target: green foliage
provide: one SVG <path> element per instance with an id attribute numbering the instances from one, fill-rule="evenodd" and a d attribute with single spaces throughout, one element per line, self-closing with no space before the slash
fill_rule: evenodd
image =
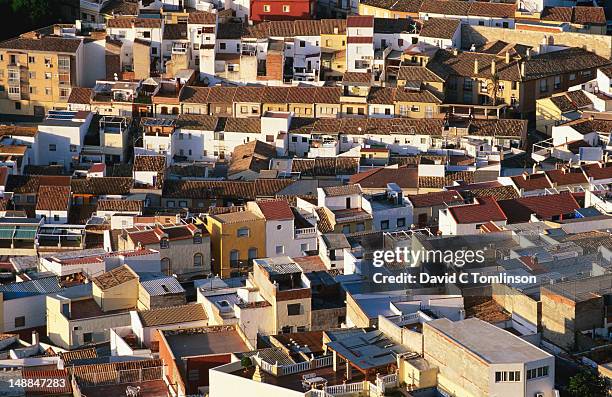
<path id="1" fill-rule="evenodd" d="M 247 368 L 251 366 L 252 364 L 252 362 L 250 358 L 245 356 L 241 358 L 241 364 L 243 368 Z"/>
<path id="2" fill-rule="evenodd" d="M 568 391 L 571 396 L 580 397 L 588 396 L 593 397 L 605 397 L 607 392 L 607 386 L 605 380 L 600 376 L 588 370 L 583 370 L 569 379 Z"/>
<path id="3" fill-rule="evenodd" d="M 20 15 L 27 16 L 30 20 L 30 21 L 35 23 L 41 21 L 50 15 L 53 9 L 58 4 L 50 4 L 50 0 L 0 0 L 1 3 L 9 4 L 12 11 Z"/>

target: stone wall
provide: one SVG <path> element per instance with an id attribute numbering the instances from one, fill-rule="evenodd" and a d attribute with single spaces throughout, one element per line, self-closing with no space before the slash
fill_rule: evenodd
<path id="1" fill-rule="evenodd" d="M 478 46 L 483 44 L 488 41 L 500 40 L 511 43 L 516 43 L 538 47 L 542 41 L 544 35 L 553 36 L 555 45 L 562 45 L 576 47 L 583 47 L 601 56 L 609 59 L 612 58 L 612 36 L 595 35 L 571 32 L 563 32 L 557 33 L 528 31 L 480 26 L 474 26 L 462 25 L 462 44 L 464 49 L 469 49 L 472 43 Z"/>

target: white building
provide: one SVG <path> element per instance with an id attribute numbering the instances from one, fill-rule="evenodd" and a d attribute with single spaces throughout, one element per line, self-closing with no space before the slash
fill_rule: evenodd
<path id="1" fill-rule="evenodd" d="M 43 122 L 38 127 L 38 133 L 36 137 L 37 154 L 36 159 L 36 164 L 41 165 L 62 165 L 66 168 L 69 168 L 73 160 L 77 160 L 83 145 L 84 139 L 86 135 L 93 117 L 92 112 L 78 111 L 61 111 L 51 110 Z"/>
<path id="2" fill-rule="evenodd" d="M 374 16 L 351 16 L 347 18 L 347 35 L 346 58 L 346 63 L 347 71 L 352 72 L 358 72 L 371 73 L 374 60 Z"/>
<path id="3" fill-rule="evenodd" d="M 506 225 L 507 221 L 507 217 L 493 198 L 481 198 L 474 204 L 454 206 L 439 210 L 439 231 L 444 235 L 462 235 L 477 234 L 481 232 L 481 227 L 486 224 L 495 224 L 497 227 Z"/>

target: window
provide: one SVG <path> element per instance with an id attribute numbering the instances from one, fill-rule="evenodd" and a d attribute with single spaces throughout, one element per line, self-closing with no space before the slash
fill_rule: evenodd
<path id="1" fill-rule="evenodd" d="M 292 143 L 293 141 L 294 143 L 298 141 L 298 137 L 294 136 L 292 136 L 291 141 L 292 139 Z"/>
<path id="2" fill-rule="evenodd" d="M 77 146 L 72 144 L 70 146 L 70 152 L 76 152 L 77 150 Z"/>
<path id="3" fill-rule="evenodd" d="M 283 12 L 287 13 L 290 12 L 290 6 L 288 5 L 283 5 Z"/>
<path id="4" fill-rule="evenodd" d="M 250 248 L 249 247 L 248 254 L 248 258 L 249 260 L 256 259 L 258 255 L 258 251 L 257 248 L 252 248 L 254 247 Z"/>
<path id="5" fill-rule="evenodd" d="M 270 5 L 263 5 L 263 11 L 266 12 L 270 12 Z"/>
<path id="6" fill-rule="evenodd" d="M 166 206 L 172 208 L 176 207 L 175 206 L 175 202 L 174 200 L 170 200 L 166 202 Z"/>
<path id="7" fill-rule="evenodd" d="M 154 55 L 158 54 L 157 53 L 157 49 L 156 47 L 152 47 L 151 49 L 151 53 Z"/>
<path id="8" fill-rule="evenodd" d="M 365 231 L 365 224 L 363 223 L 358 223 L 356 226 L 356 231 L 359 232 Z"/>
<path id="9" fill-rule="evenodd" d="M 554 79 L 554 87 L 555 89 L 559 89 L 561 85 L 561 77 L 559 76 L 555 76 Z"/>
<path id="10" fill-rule="evenodd" d="M 300 245 L 300 249 L 302 252 L 307 251 L 309 250 L 309 246 L 308 243 L 303 243 Z"/>
<path id="11" fill-rule="evenodd" d="M 473 83 L 471 79 L 467 78 L 466 78 L 463 83 L 463 89 L 469 91 L 471 91 L 473 86 Z"/>
<path id="12" fill-rule="evenodd" d="M 90 332 L 88 332 L 83 334 L 83 342 L 86 343 L 92 343 L 93 339 L 93 334 Z"/>
<path id="13" fill-rule="evenodd" d="M 35 57 L 33 56 L 28 56 L 28 63 L 35 63 Z"/>
<path id="14" fill-rule="evenodd" d="M 15 102 L 15 110 L 21 110 L 21 103 L 19 102 Z"/>
<path id="15" fill-rule="evenodd" d="M 569 75 L 569 80 L 573 81 L 574 80 L 576 79 L 576 74 L 572 73 Z"/>
<path id="16" fill-rule="evenodd" d="M 389 220 L 383 220 L 385 221 L 381 221 L 381 230 L 385 230 L 389 229 Z"/>
<path id="17" fill-rule="evenodd" d="M 544 377 L 548 376 L 548 366 L 542 366 L 544 367 L 540 367 L 532 369 L 527 370 L 527 380 Z"/>
<path id="18" fill-rule="evenodd" d="M 56 144 L 49 144 L 49 151 L 51 152 L 55 152 L 56 150 Z"/>
<path id="19" fill-rule="evenodd" d="M 249 237 L 250 233 L 250 232 L 249 228 L 243 227 L 244 228 L 239 228 L 237 231 L 237 237 Z"/>
<path id="20" fill-rule="evenodd" d="M 349 234 L 350 232 L 350 225 L 344 225 L 342 228 L 342 233 L 345 234 Z"/>
<path id="21" fill-rule="evenodd" d="M 193 262 L 194 267 L 202 267 L 203 265 L 203 256 L 201 253 L 197 253 L 194 255 Z"/>
<path id="22" fill-rule="evenodd" d="M 14 327 L 17 328 L 21 327 L 25 327 L 25 316 L 21 316 L 19 317 L 15 317 L 14 320 Z"/>
<path id="23" fill-rule="evenodd" d="M 143 38 L 151 38 L 151 32 L 149 31 L 144 31 L 142 35 L 143 35 Z"/>
<path id="24" fill-rule="evenodd" d="M 223 42 L 219 44 L 219 48 L 222 50 L 225 50 L 226 48 L 226 43 L 223 43 Z"/>
<path id="25" fill-rule="evenodd" d="M 193 237 L 193 244 L 202 244 L 202 237 L 201 233 L 195 233 Z"/>
<path id="26" fill-rule="evenodd" d="M 52 74 L 49 72 L 45 72 L 45 79 L 50 80 L 52 78 Z"/>
<path id="27" fill-rule="evenodd" d="M 301 311 L 301 304 L 297 303 L 298 304 L 288 304 L 287 307 L 287 311 L 289 316 L 299 315 Z"/>
<path id="28" fill-rule="evenodd" d="M 398 218 L 396 223 L 398 228 L 401 227 L 405 227 L 406 223 L 406 219 L 404 218 Z"/>
<path id="29" fill-rule="evenodd" d="M 412 105 L 410 111 L 413 112 L 418 112 L 420 111 L 420 107 L 418 106 Z"/>
<path id="30" fill-rule="evenodd" d="M 541 79 L 539 83 L 540 87 L 540 92 L 546 92 L 548 91 L 547 84 L 547 79 Z"/>
<path id="31" fill-rule="evenodd" d="M 301 47 L 305 47 L 306 43 L 305 41 L 300 41 L 299 46 Z"/>
<path id="32" fill-rule="evenodd" d="M 281 333 L 285 334 L 292 333 L 293 329 L 293 327 L 291 326 L 286 326 L 282 328 Z"/>
<path id="33" fill-rule="evenodd" d="M 161 249 L 165 249 L 169 248 L 169 242 L 168 238 L 162 238 L 160 241 L 160 247 Z"/>
<path id="34" fill-rule="evenodd" d="M 234 250 L 230 251 L 230 266 L 236 268 L 234 267 L 239 267 L 239 251 L 237 250 Z"/>
<path id="35" fill-rule="evenodd" d="M 184 208 L 188 206 L 188 205 L 187 201 L 182 200 L 178 202 L 178 206 Z"/>
<path id="36" fill-rule="evenodd" d="M 278 245 L 275 247 L 275 251 L 277 255 L 283 254 L 284 252 L 284 246 L 282 245 Z"/>
<path id="37" fill-rule="evenodd" d="M 520 371 L 496 371 L 495 374 L 495 381 L 496 383 L 505 382 L 519 382 L 520 380 Z"/>

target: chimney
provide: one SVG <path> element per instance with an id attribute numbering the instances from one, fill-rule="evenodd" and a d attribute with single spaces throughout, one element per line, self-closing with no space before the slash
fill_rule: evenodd
<path id="1" fill-rule="evenodd" d="M 523 172 L 522 175 L 523 179 L 526 180 L 527 180 L 529 174 L 527 172 Z M 534 166 L 535 168 L 535 165 Z"/>
<path id="2" fill-rule="evenodd" d="M 32 336 L 31 345 L 36 345 L 40 342 L 39 337 L 39 335 L 37 331 L 35 330 L 33 331 L 32 332 Z"/>
<path id="3" fill-rule="evenodd" d="M 505 60 L 506 64 L 509 64 L 510 62 L 510 55 L 509 51 L 506 51 L 505 56 Z"/>
<path id="4" fill-rule="evenodd" d="M 526 77 L 525 66 L 525 62 L 521 62 L 520 65 L 520 73 L 522 78 Z"/>
<path id="5" fill-rule="evenodd" d="M 475 59 L 474 62 L 474 74 L 478 74 L 479 70 L 478 59 Z"/>
<path id="6" fill-rule="evenodd" d="M 531 58 L 531 48 L 527 48 L 526 53 L 526 58 L 529 59 Z"/>
<path id="7" fill-rule="evenodd" d="M 458 50 L 457 48 L 453 48 L 453 56 L 458 56 Z"/>
<path id="8" fill-rule="evenodd" d="M 491 74 L 494 75 L 496 74 L 496 62 L 495 57 L 493 60 L 492 58 L 491 65 Z"/>

